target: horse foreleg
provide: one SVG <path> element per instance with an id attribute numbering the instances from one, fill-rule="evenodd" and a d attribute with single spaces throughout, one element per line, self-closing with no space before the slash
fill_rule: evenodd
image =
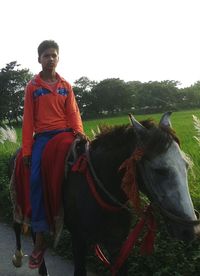
<path id="1" fill-rule="evenodd" d="M 38 270 L 39 275 L 43 276 L 47 276 L 48 274 L 45 262 L 44 258 L 43 261 L 41 265 Z M 34 245 L 36 240 L 36 235 L 32 230 L 31 228 L 31 234 L 33 241 Z"/>
<path id="2" fill-rule="evenodd" d="M 24 254 L 23 253 L 21 247 L 21 224 L 20 224 L 16 222 L 14 222 L 13 226 L 15 234 L 16 242 L 16 249 L 12 259 L 12 261 L 15 267 L 21 267 L 22 263 L 22 259 Z"/>
<path id="3" fill-rule="evenodd" d="M 85 276 L 87 275 L 86 268 L 86 244 L 84 240 L 84 238 L 83 240 L 80 234 L 78 234 L 72 233 L 72 245 L 74 261 L 74 276 Z"/>

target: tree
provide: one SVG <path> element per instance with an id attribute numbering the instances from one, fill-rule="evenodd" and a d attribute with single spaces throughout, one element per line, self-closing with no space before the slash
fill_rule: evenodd
<path id="1" fill-rule="evenodd" d="M 22 114 L 23 108 L 23 104 L 24 90 L 25 86 L 32 76 L 32 75 L 28 69 L 17 69 L 20 65 L 15 61 L 12 62 L 8 63 L 5 68 L 2 68 L 0 72 L 0 95 L 1 99 L 0 106 L 0 119 L 1 123 L 2 121 L 7 119 L 10 124 L 11 120 L 15 120 L 18 124 L 19 115 L 20 117 Z"/>
<path id="2" fill-rule="evenodd" d="M 144 83 L 140 86 L 138 91 L 137 92 L 137 107 L 140 111 L 142 113 L 161 112 L 169 110 L 173 110 L 176 109 L 176 101 L 178 97 L 178 87 L 177 89 L 178 82 L 165 80 L 166 81 L 158 82 L 156 81 L 152 82 Z"/>
<path id="3" fill-rule="evenodd" d="M 182 89 L 181 90 L 181 96 L 182 94 L 181 100 L 182 100 L 180 104 L 182 108 L 199 108 L 200 106 L 200 81 L 199 81 L 189 87 Z"/>
<path id="4" fill-rule="evenodd" d="M 89 116 L 91 115 L 90 112 L 91 112 L 90 107 L 91 106 L 93 97 L 92 97 L 91 93 L 92 89 L 96 86 L 97 83 L 98 82 L 89 80 L 88 78 L 83 76 L 74 82 L 74 84 L 73 88 L 81 114 L 83 118 L 91 117 Z"/>
<path id="5" fill-rule="evenodd" d="M 92 90 L 92 95 L 93 99 L 91 107 L 95 112 L 96 110 L 96 115 L 108 114 L 111 115 L 121 112 L 123 112 L 131 109 L 132 105 L 132 90 L 131 90 L 129 85 L 124 82 L 124 81 L 117 78 L 113 78 L 109 79 L 106 79 L 98 83 Z"/>

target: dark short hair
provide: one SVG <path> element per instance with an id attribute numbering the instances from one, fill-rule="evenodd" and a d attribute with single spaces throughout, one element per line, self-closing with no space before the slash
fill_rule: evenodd
<path id="1" fill-rule="evenodd" d="M 56 49 L 59 54 L 59 47 L 57 43 L 53 40 L 44 40 L 43 43 L 42 41 L 38 47 L 38 56 L 40 57 L 45 50 L 51 48 L 52 48 Z"/>

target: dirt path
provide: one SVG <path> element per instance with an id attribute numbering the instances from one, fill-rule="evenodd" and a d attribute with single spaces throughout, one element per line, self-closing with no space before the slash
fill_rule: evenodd
<path id="1" fill-rule="evenodd" d="M 23 236 L 22 239 L 23 251 L 25 255 L 23 259 L 23 266 L 20 268 L 15 268 L 12 263 L 12 256 L 14 252 L 15 248 L 15 239 L 13 230 L 7 224 L 0 223 L 0 276 L 38 276 L 37 270 L 30 270 L 28 267 L 28 255 L 32 249 L 32 243 L 30 237 Z M 49 276 L 73 276 L 73 264 L 69 261 L 67 261 L 58 256 L 55 255 L 51 250 L 47 250 L 45 256 L 45 260 L 48 268 Z M 95 276 L 95 274 L 88 272 L 88 276 Z"/>

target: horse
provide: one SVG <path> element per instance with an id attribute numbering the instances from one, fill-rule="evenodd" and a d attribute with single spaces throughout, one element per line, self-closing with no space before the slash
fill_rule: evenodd
<path id="1" fill-rule="evenodd" d="M 154 228 L 154 220 L 148 219 L 153 217 L 154 212 L 159 212 L 162 216 L 170 235 L 177 239 L 189 242 L 198 237 L 200 233 L 200 222 L 195 213 L 188 186 L 187 171 L 189 165 L 186 156 L 180 149 L 180 142 L 175 132 L 172 128 L 170 118 L 171 112 L 166 112 L 161 118 L 158 124 L 149 119 L 139 122 L 130 114 L 131 125 L 108 126 L 102 127 L 101 131 L 85 147 L 84 153 L 78 157 L 78 161 L 68 167 L 68 172 L 63 185 L 63 196 L 64 222 L 71 234 L 74 263 L 74 276 L 86 276 L 86 263 L 85 259 L 88 245 L 93 245 L 98 255 L 111 272 L 112 276 L 128 275 L 127 256 L 132 249 L 126 250 L 127 243 L 135 244 L 136 232 L 141 230 L 141 225 L 147 223 L 147 228 Z M 17 244 L 17 249 L 13 261 L 15 265 L 21 265 L 21 247 L 20 236 L 21 226 L 15 221 L 14 226 Z M 141 194 L 148 198 L 150 205 L 145 208 L 141 202 Z M 39 270 L 40 275 L 48 275 L 44 260 Z M 143 219 L 133 229 L 134 233 L 129 231 L 135 218 Z M 105 249 L 109 257 L 109 261 L 102 251 L 101 246 Z M 131 242 L 129 237 L 131 232 Z"/>

